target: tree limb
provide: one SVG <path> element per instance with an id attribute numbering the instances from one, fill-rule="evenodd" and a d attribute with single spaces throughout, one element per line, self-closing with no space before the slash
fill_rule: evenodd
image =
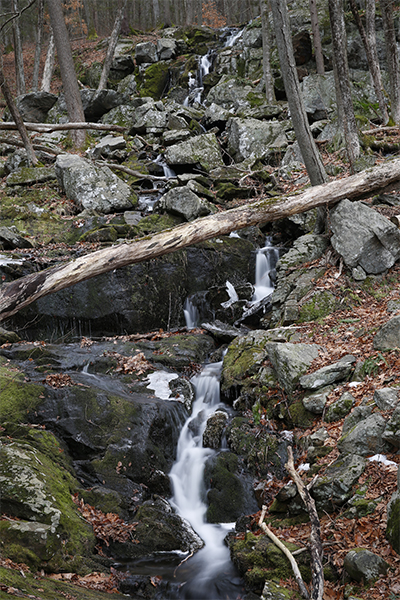
<path id="1" fill-rule="evenodd" d="M 270 198 L 265 198 L 231 210 L 221 212 L 186 223 L 153 235 L 102 249 L 90 254 L 76 258 L 65 264 L 23 277 L 13 282 L 3 284 L 0 288 L 0 321 L 14 314 L 34 301 L 40 298 L 96 276 L 118 268 L 155 258 L 203 241 L 257 224 L 270 222 L 321 206 L 334 204 L 345 198 L 356 200 L 392 189 L 400 184 L 400 159 L 396 159 L 341 180 L 335 180 L 319 186 L 314 186 L 299 194 Z"/>
<path id="2" fill-rule="evenodd" d="M 35 131 L 41 133 L 50 133 L 54 131 L 65 130 L 76 130 L 81 129 L 90 130 L 88 129 L 123 132 L 127 131 L 127 128 L 121 126 L 109 124 L 81 122 L 75 123 L 54 124 L 34 123 L 28 123 L 24 123 L 26 130 Z M 18 126 L 13 122 L 0 122 L 0 130 L 16 130 Z"/>
<path id="3" fill-rule="evenodd" d="M 53 147 L 49 147 L 44 145 L 38 144 L 33 143 L 32 145 L 34 150 L 46 152 L 50 154 L 58 155 L 64 153 L 63 151 Z M 0 136 L 0 143 L 8 144 L 20 147 L 24 147 L 23 142 L 14 138 L 9 138 Z"/>
<path id="4" fill-rule="evenodd" d="M 142 179 L 146 179 L 164 181 L 168 180 L 168 178 L 164 176 L 156 176 L 154 175 L 141 173 L 140 171 L 133 170 L 125 166 L 114 163 L 110 163 L 101 161 L 97 161 L 100 166 L 106 166 L 112 169 L 115 169 L 136 177 Z M 148 190 L 145 191 L 148 193 Z"/>
<path id="5" fill-rule="evenodd" d="M 308 600 L 310 597 L 307 589 L 305 585 L 297 563 L 293 555 L 289 550 L 269 528 L 264 521 L 265 516 L 267 508 L 263 505 L 261 514 L 258 525 L 281 551 L 283 552 L 288 559 L 291 565 L 296 582 L 299 587 L 300 592 L 302 597 Z"/>
<path id="6" fill-rule="evenodd" d="M 294 465 L 292 448 L 290 446 L 287 448 L 288 456 L 288 460 L 285 467 L 292 479 L 296 485 L 298 492 L 304 503 L 310 518 L 311 527 L 310 540 L 310 546 L 312 565 L 312 589 L 311 596 L 312 600 L 322 600 L 324 591 L 324 578 L 322 561 L 323 553 L 321 538 L 321 532 L 320 523 L 314 499 L 312 498 L 308 489 L 304 484 L 298 473 L 295 469 Z"/>

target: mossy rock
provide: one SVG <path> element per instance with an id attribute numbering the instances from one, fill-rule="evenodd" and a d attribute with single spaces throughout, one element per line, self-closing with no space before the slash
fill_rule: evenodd
<path id="1" fill-rule="evenodd" d="M 388 506 L 388 512 L 386 533 L 386 537 L 394 550 L 400 555 L 400 495 L 397 491 L 392 497 Z"/>
<path id="2" fill-rule="evenodd" d="M 24 597 L 36 598 L 42 600 L 53 600 L 61 598 L 73 598 L 76 600 L 110 600 L 110 594 L 96 590 L 92 590 L 69 583 L 40 576 L 26 571 L 23 576 L 20 571 L 15 569 L 5 568 L 0 566 L 0 580 L 3 585 L 13 589 L 12 596 L 16 595 Z M 0 590 L 0 600 L 9 600 L 11 593 Z M 116 599 L 126 597 L 115 592 L 112 598 Z M 18 589 L 18 594 L 15 593 Z"/>
<path id="3" fill-rule="evenodd" d="M 327 290 L 319 290 L 311 294 L 313 295 L 304 302 L 300 304 L 299 322 L 305 322 L 314 321 L 322 319 L 336 310 L 338 306 L 338 302 L 333 293 Z"/>
<path id="4" fill-rule="evenodd" d="M 240 187 L 234 183 L 226 182 L 221 182 L 216 184 L 215 189 L 217 194 L 217 198 L 221 200 L 226 201 L 238 198 L 248 198 L 253 197 L 254 193 L 253 189 Z"/>
<path id="5" fill-rule="evenodd" d="M 314 423 L 315 415 L 307 410 L 303 405 L 302 401 L 299 400 L 294 402 L 288 407 L 282 408 L 282 416 L 286 424 L 291 427 L 299 427 L 305 429 L 309 427 Z"/>
<path id="6" fill-rule="evenodd" d="M 168 64 L 164 61 L 160 61 L 153 64 L 146 68 L 143 73 L 137 75 L 138 90 L 141 97 L 150 97 L 155 100 L 159 100 L 165 92 L 168 84 L 169 74 L 169 69 Z"/>
<path id="7" fill-rule="evenodd" d="M 26 420 L 27 416 L 39 406 L 44 393 L 44 385 L 29 383 L 26 382 L 24 373 L 8 366 L 6 358 L 0 356 L 0 388 L 1 392 L 0 413 L 0 424 L 6 421 L 13 424 L 17 424 Z"/>
<path id="8" fill-rule="evenodd" d="M 77 483 L 70 473 L 61 467 L 44 454 L 27 444 L 13 443 L 2 446 L 0 452 L 0 478 L 2 490 L 2 511 L 18 519 L 7 526 L 2 525 L 2 554 L 15 561 L 20 560 L 25 553 L 25 561 L 35 569 L 40 567 L 50 571 L 74 571 L 84 574 L 88 572 L 85 560 L 94 554 L 95 538 L 91 526 L 81 518 L 70 495 L 77 490 Z"/>
<path id="9" fill-rule="evenodd" d="M 238 457 L 234 454 L 225 452 L 207 462 L 204 474 L 207 487 L 212 486 L 207 493 L 207 500 L 209 505 L 206 513 L 207 521 L 211 523 L 228 522 L 234 522 L 244 511 L 244 491 L 242 483 L 239 478 L 237 472 L 239 464 Z"/>

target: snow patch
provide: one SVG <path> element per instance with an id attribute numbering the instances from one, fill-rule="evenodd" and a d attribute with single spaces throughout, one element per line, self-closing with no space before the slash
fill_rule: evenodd
<path id="1" fill-rule="evenodd" d="M 146 388 L 153 390 L 155 396 L 161 399 L 170 399 L 171 395 L 171 390 L 168 385 L 170 381 L 178 378 L 178 375 L 175 373 L 170 373 L 166 371 L 156 371 L 148 375 L 147 380 L 149 383 Z M 176 400 L 175 396 L 173 399 Z"/>
<path id="2" fill-rule="evenodd" d="M 386 456 L 382 454 L 377 454 L 373 456 L 368 458 L 369 461 L 374 462 L 379 462 L 385 465 L 386 466 L 399 466 L 394 461 L 388 460 Z"/>

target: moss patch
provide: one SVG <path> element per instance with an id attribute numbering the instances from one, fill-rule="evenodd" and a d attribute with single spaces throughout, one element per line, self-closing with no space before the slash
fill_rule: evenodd
<path id="1" fill-rule="evenodd" d="M 17 424 L 26 420 L 29 413 L 37 408 L 40 403 L 44 393 L 44 386 L 38 384 L 26 383 L 24 380 L 24 374 L 17 369 L 13 369 L 6 365 L 6 359 L 0 356 L 0 394 L 1 398 L 0 407 L 0 423 L 6 422 Z"/>
<path id="2" fill-rule="evenodd" d="M 150 97 L 158 101 L 163 95 L 167 87 L 169 74 L 168 63 L 161 61 L 151 65 L 145 69 L 144 73 L 137 75 L 137 80 L 140 96 L 145 97 Z"/>

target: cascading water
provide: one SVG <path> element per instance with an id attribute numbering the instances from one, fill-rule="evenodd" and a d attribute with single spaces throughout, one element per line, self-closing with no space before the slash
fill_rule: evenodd
<path id="1" fill-rule="evenodd" d="M 264 247 L 259 249 L 256 256 L 256 267 L 254 291 L 252 302 L 255 303 L 272 294 L 274 287 L 273 275 L 278 261 L 280 252 L 278 248 L 274 247 L 272 244 L 271 238 L 267 237 Z"/>
<path id="2" fill-rule="evenodd" d="M 217 453 L 214 449 L 202 448 L 202 438 L 207 419 L 220 405 L 219 381 L 222 368 L 222 362 L 207 365 L 201 373 L 193 378 L 192 382 L 196 392 L 196 399 L 193 405 L 192 413 L 182 429 L 178 443 L 177 458 L 170 474 L 174 492 L 171 504 L 181 516 L 188 520 L 194 529 L 205 542 L 205 547 L 186 563 L 179 567 L 177 574 L 180 581 L 185 581 L 180 590 L 179 598 L 198 600 L 236 599 L 241 588 L 241 582 L 231 563 L 228 547 L 223 543 L 227 532 L 233 528 L 233 524 L 208 524 L 205 518 L 207 507 L 203 500 L 205 490 L 203 478 L 204 468 L 207 460 Z"/>
<path id="3" fill-rule="evenodd" d="M 232 30 L 230 34 L 226 39 L 224 46 L 227 47 L 233 47 L 238 40 L 242 37 L 244 31 L 244 27 L 243 29 L 237 30 Z"/>
<path id="4" fill-rule="evenodd" d="M 198 308 L 193 304 L 190 297 L 187 297 L 185 301 L 184 308 L 184 315 L 187 329 L 192 329 L 197 327 L 200 317 Z"/>
<path id="5" fill-rule="evenodd" d="M 212 67 L 214 51 L 210 49 L 206 54 L 199 58 L 198 69 L 195 77 L 190 71 L 189 76 L 188 85 L 189 91 L 188 95 L 184 101 L 184 107 L 196 103 L 202 104 L 202 94 L 204 90 L 203 79 L 210 71 Z"/>

